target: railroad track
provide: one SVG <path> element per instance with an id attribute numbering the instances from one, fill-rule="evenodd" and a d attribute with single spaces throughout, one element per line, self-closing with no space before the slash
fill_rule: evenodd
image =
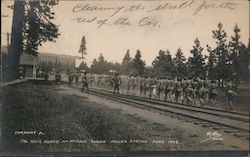
<path id="1" fill-rule="evenodd" d="M 175 108 L 179 108 L 185 110 L 194 111 L 208 114 L 215 115 L 223 117 L 226 117 L 242 121 L 249 122 L 250 120 L 249 114 L 240 112 L 230 111 L 217 108 L 202 106 L 204 107 L 200 106 L 188 105 L 179 103 L 175 103 L 167 101 L 160 100 L 156 99 L 152 99 L 138 96 L 125 94 L 120 94 L 121 97 L 129 98 L 140 101 L 159 105 L 172 107 Z M 112 94 L 112 91 L 105 90 L 103 89 L 94 89 L 94 90 L 106 92 Z"/>
<path id="2" fill-rule="evenodd" d="M 107 99 L 125 104 L 158 112 L 189 122 L 193 122 L 194 124 L 201 125 L 204 127 L 209 127 L 218 130 L 222 130 L 225 132 L 232 133 L 236 136 L 250 139 L 249 138 L 249 115 L 245 113 L 236 112 L 232 111 L 227 111 L 220 109 L 213 108 L 207 107 L 203 108 L 198 106 L 188 106 L 181 104 L 171 103 L 158 100 L 154 100 L 141 97 L 137 96 L 133 96 L 124 94 L 117 95 L 113 95 L 111 91 L 104 90 L 98 89 L 90 89 L 88 94 L 90 94 Z M 72 86 L 74 88 L 80 90 L 80 87 Z"/>

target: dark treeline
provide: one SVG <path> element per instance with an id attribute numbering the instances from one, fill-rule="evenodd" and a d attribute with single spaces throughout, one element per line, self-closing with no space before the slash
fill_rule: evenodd
<path id="1" fill-rule="evenodd" d="M 75 65 L 70 62 L 61 62 L 58 60 L 53 61 L 55 62 L 51 61 L 39 61 L 39 67 L 41 70 L 46 72 L 57 71 L 61 72 L 66 70 L 67 73 L 74 71 L 75 67 Z"/>
<path id="2" fill-rule="evenodd" d="M 222 86 L 224 81 L 232 81 L 236 84 L 238 84 L 239 80 L 249 80 L 250 76 L 249 68 L 250 60 L 250 45 L 247 46 L 240 41 L 240 31 L 239 27 L 235 24 L 234 34 L 228 42 L 227 39 L 227 34 L 223 28 L 222 24 L 220 22 L 217 29 L 212 31 L 212 37 L 214 38 L 216 45 L 215 47 L 201 45 L 198 38 L 194 39 L 194 43 L 192 48 L 190 51 L 191 57 L 187 58 L 184 56 L 181 48 L 177 48 L 176 52 L 171 52 L 168 50 L 159 50 L 158 57 L 157 55 L 150 66 L 146 66 L 145 60 L 142 60 L 142 52 L 138 49 L 134 57 L 130 56 L 130 50 L 128 49 L 125 54 L 121 63 L 113 63 L 106 60 L 102 54 L 97 58 L 94 59 L 90 67 L 88 67 L 86 63 L 81 64 L 79 69 L 84 69 L 91 73 L 100 74 L 110 74 L 110 70 L 115 70 L 123 75 L 132 75 L 139 76 L 144 75 L 156 77 L 173 78 L 207 78 L 213 80 L 218 80 L 220 85 Z M 69 65 L 57 65 L 57 70 L 63 70 L 71 71 L 72 67 Z M 204 55 L 204 51 L 208 51 L 208 56 Z"/>
<path id="3" fill-rule="evenodd" d="M 213 49 L 210 45 L 202 46 L 198 38 L 194 39 L 194 43 L 193 47 L 190 51 L 192 57 L 186 58 L 183 54 L 181 48 L 178 48 L 173 56 L 169 50 L 159 50 L 158 56 L 154 59 L 151 66 L 146 67 L 145 61 L 142 60 L 142 52 L 138 49 L 133 59 L 130 55 L 130 51 L 128 49 L 121 63 L 112 63 L 105 60 L 101 53 L 98 59 L 94 59 L 90 68 L 88 69 L 93 73 L 104 74 L 108 73 L 110 69 L 116 70 L 122 74 L 127 75 L 144 75 L 174 78 L 172 77 L 187 78 L 187 77 L 194 78 L 200 77 L 201 78 L 208 78 L 214 80 L 219 80 L 223 85 L 223 81 L 234 81 L 245 80 L 250 78 L 250 73 L 248 68 L 250 60 L 250 45 L 246 46 L 240 40 L 240 29 L 236 24 L 234 30 L 234 34 L 235 35 L 231 36 L 231 40 L 227 41 L 227 34 L 223 28 L 222 24 L 220 22 L 217 29 L 212 31 L 212 36 L 215 40 L 216 45 Z M 207 51 L 209 55 L 208 56 L 204 55 L 204 51 Z"/>

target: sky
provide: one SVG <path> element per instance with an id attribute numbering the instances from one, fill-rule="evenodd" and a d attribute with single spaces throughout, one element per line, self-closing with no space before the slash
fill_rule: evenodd
<path id="1" fill-rule="evenodd" d="M 179 46 L 186 57 L 191 56 L 190 51 L 194 43 L 195 38 L 199 39 L 202 47 L 204 48 L 204 54 L 209 54 L 206 50 L 206 45 L 215 46 L 215 41 L 212 36 L 212 30 L 218 29 L 218 23 L 221 22 L 228 35 L 228 42 L 233 34 L 234 27 L 237 23 L 241 31 L 240 33 L 242 42 L 247 45 L 249 36 L 249 2 L 246 0 L 221 0 L 217 1 L 209 0 L 179 0 L 175 1 L 171 0 L 156 0 L 152 1 L 132 0 L 127 1 L 123 0 L 89 1 L 63 1 L 61 0 L 57 6 L 51 9 L 55 12 L 55 19 L 53 22 L 59 26 L 60 37 L 53 43 L 44 43 L 39 49 L 39 53 L 45 53 L 65 54 L 75 56 L 81 56 L 78 52 L 83 35 L 86 39 L 87 55 L 85 60 L 89 66 L 94 58 L 98 58 L 99 54 L 102 53 L 106 60 L 114 62 L 121 62 L 128 48 L 133 58 L 138 48 L 142 53 L 142 59 L 145 60 L 147 65 L 150 65 L 154 59 L 158 54 L 159 50 L 169 50 L 173 56 Z M 14 1 L 3 1 L 1 10 L 2 12 L 2 26 L 1 24 L 2 33 L 11 32 L 12 10 L 6 7 Z M 6 35 L 1 33 L 2 45 L 6 44 Z"/>

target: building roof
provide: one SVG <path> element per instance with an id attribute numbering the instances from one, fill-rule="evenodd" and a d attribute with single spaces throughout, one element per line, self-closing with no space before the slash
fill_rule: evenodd
<path id="1" fill-rule="evenodd" d="M 37 56 L 35 56 L 28 54 L 22 54 L 20 57 L 20 65 L 37 65 L 38 64 L 38 60 Z"/>

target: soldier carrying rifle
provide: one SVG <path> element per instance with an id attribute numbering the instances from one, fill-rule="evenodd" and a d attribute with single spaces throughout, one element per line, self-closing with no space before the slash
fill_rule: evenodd
<path id="1" fill-rule="evenodd" d="M 87 77 L 87 72 L 84 72 L 83 76 L 82 77 L 82 81 L 83 85 L 81 91 L 82 93 L 86 87 L 87 93 L 89 91 Z"/>
<path id="2" fill-rule="evenodd" d="M 119 95 L 120 93 L 119 94 L 119 89 L 121 82 L 121 80 L 119 76 L 119 73 L 115 73 L 115 75 L 111 78 L 112 82 L 113 80 L 114 86 L 113 94 L 116 94 L 116 91 Z"/>

